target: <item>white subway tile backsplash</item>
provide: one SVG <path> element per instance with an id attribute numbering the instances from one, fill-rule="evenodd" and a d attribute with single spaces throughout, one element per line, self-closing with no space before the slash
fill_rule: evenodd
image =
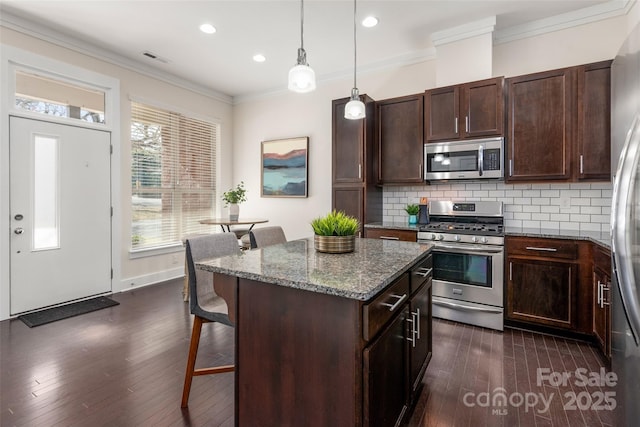
<path id="1" fill-rule="evenodd" d="M 540 227 L 554 229 L 587 230 L 608 232 L 611 208 L 611 183 L 535 184 L 505 184 L 501 182 L 461 182 L 455 183 L 400 187 L 385 187 L 383 198 L 383 220 L 388 221 L 406 222 L 406 214 L 403 208 L 409 203 L 418 203 L 420 197 L 426 197 L 430 200 L 479 201 L 498 200 L 503 202 L 505 223 L 507 226 L 520 227 Z"/>

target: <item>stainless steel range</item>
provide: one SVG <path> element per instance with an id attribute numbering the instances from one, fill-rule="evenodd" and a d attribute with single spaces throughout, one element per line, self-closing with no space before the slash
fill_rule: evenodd
<path id="1" fill-rule="evenodd" d="M 433 316 L 503 331 L 503 294 L 504 252 L 503 211 L 502 202 L 469 202 L 431 201 L 429 205 L 430 223 L 420 226 L 417 236 L 419 242 L 428 242 L 434 244 L 433 255 Z"/>

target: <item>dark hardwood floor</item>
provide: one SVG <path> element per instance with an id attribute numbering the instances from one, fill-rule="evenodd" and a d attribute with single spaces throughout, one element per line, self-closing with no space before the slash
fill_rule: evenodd
<path id="1" fill-rule="evenodd" d="M 19 320 L 0 322 L 0 426 L 233 426 L 233 373 L 194 378 L 188 410 L 181 410 L 180 403 L 192 318 L 181 296 L 182 281 L 178 280 L 112 296 L 121 305 L 30 329 Z M 556 388 L 547 381 L 537 386 L 536 368 L 549 368 L 549 373 L 575 372 L 580 367 L 589 372 L 598 372 L 602 363 L 595 349 L 587 344 L 516 330 L 500 332 L 434 319 L 433 357 L 424 379 L 424 388 L 410 419 L 409 426 L 590 426 L 612 425 L 612 413 L 606 410 L 563 410 L 569 395 L 583 393 L 583 405 L 586 398 L 608 390 L 604 387 L 579 387 L 574 376 Z M 233 361 L 233 330 L 222 325 L 205 325 L 201 341 L 198 366 L 207 362 L 228 363 Z M 508 397 L 506 406 L 486 406 L 484 398 L 492 399 L 501 392 Z M 539 400 L 536 406 L 518 406 L 520 395 L 533 403 L 533 392 Z M 539 393 L 552 403 L 545 412 Z"/>

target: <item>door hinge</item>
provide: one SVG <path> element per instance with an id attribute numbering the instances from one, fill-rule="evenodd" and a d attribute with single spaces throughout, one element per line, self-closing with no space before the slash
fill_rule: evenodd
<path id="1" fill-rule="evenodd" d="M 110 154 L 113 154 L 113 146 L 114 145 L 110 144 Z"/>
<path id="2" fill-rule="evenodd" d="M 111 269 L 111 279 L 113 279 L 114 274 L 113 273 L 113 269 Z"/>
<path id="3" fill-rule="evenodd" d="M 114 213 L 113 207 L 110 207 L 110 216 L 113 217 L 113 213 Z"/>

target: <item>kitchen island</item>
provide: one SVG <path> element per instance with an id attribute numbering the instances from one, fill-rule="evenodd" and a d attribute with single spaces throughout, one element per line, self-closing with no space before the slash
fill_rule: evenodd
<path id="1" fill-rule="evenodd" d="M 393 426 L 402 420 L 420 390 L 421 380 L 431 355 L 431 245 L 370 239 L 356 239 L 356 251 L 346 254 L 325 254 L 314 251 L 313 239 L 309 238 L 197 263 L 195 267 L 213 272 L 215 289 L 228 303 L 230 317 L 235 324 L 236 347 L 235 396 L 235 425 L 241 426 Z"/>

